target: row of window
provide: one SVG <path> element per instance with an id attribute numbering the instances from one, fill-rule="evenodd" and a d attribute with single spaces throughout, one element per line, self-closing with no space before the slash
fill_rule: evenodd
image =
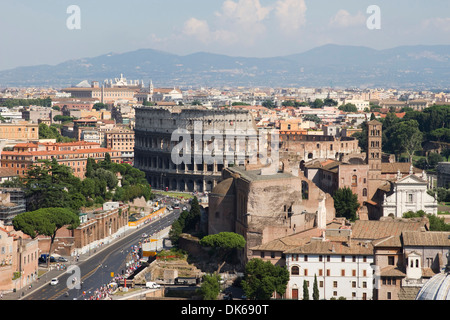
<path id="1" fill-rule="evenodd" d="M 291 260 L 294 261 L 300 261 L 300 257 L 303 257 L 303 261 L 307 262 L 309 259 L 308 255 L 302 255 L 294 254 L 291 256 Z M 357 258 L 357 256 L 355 255 L 341 255 L 341 262 L 346 262 L 351 257 L 352 262 L 356 262 Z M 320 262 L 324 261 L 325 258 L 327 262 L 330 262 L 331 258 L 331 255 L 318 255 L 318 261 Z M 367 256 L 363 255 L 362 258 L 363 262 L 367 262 Z M 313 260 L 310 261 L 314 261 L 314 258 Z"/>
<path id="2" fill-rule="evenodd" d="M 319 288 L 323 288 L 324 286 L 324 282 L 323 280 L 319 280 L 318 283 Z M 362 281 L 361 284 L 362 288 L 368 288 L 367 283 L 367 281 Z M 357 288 L 357 283 L 356 281 L 352 281 L 351 283 L 351 287 L 353 288 Z M 333 281 L 333 288 L 338 288 L 338 281 Z M 309 287 L 310 287 L 310 281 L 306 280 L 305 279 L 306 286 Z"/>
<path id="3" fill-rule="evenodd" d="M 357 275 L 357 270 L 353 269 L 351 270 L 351 274 L 348 274 L 346 270 L 345 269 L 341 269 L 340 276 L 345 277 L 345 276 L 349 276 L 356 277 Z M 291 266 L 291 270 L 290 274 L 296 276 L 300 276 L 300 268 L 297 266 L 293 266 L 292 268 Z M 318 276 L 324 276 L 324 270 L 319 268 L 318 272 Z M 362 270 L 362 276 L 367 278 L 368 274 L 367 270 Z M 306 269 L 303 269 L 303 276 L 308 276 L 308 269 L 304 268 Z M 326 276 L 331 276 L 331 269 L 326 269 Z"/>

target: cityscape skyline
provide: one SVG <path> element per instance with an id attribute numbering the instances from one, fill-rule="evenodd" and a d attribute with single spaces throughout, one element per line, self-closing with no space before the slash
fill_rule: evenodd
<path id="1" fill-rule="evenodd" d="M 18 3 L 4 3 L 5 18 L 0 22 L 1 29 L 9 30 L 0 37 L 5 49 L 0 54 L 0 71 L 22 66 L 48 64 L 53 65 L 69 60 L 96 56 L 109 52 L 121 53 L 144 48 L 149 48 L 184 55 L 200 51 L 235 56 L 258 57 L 281 56 L 300 53 L 328 43 L 343 45 L 364 46 L 379 50 L 404 45 L 423 45 L 450 44 L 448 23 L 450 18 L 446 17 L 450 4 L 442 0 L 426 4 L 422 1 L 397 1 L 393 4 L 386 1 L 360 1 L 348 0 L 337 3 L 327 1 L 259 0 L 238 0 L 185 2 L 172 0 L 170 4 L 154 1 L 108 2 L 108 10 L 102 2 L 75 1 L 41 1 L 37 4 L 29 0 Z M 379 10 L 379 29 L 368 29 L 369 18 L 374 14 L 369 11 L 369 6 L 377 6 Z M 68 25 L 77 13 L 71 10 L 72 4 L 79 9 L 78 28 L 70 29 Z"/>

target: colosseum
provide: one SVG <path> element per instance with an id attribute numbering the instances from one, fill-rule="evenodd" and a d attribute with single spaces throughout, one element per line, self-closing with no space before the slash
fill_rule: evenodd
<path id="1" fill-rule="evenodd" d="M 194 192 L 211 191 L 221 178 L 221 172 L 223 168 L 232 165 L 248 164 L 250 158 L 254 156 L 254 148 L 249 147 L 257 136 L 257 129 L 252 115 L 246 111 L 226 110 L 219 111 L 196 108 L 187 108 L 139 107 L 135 109 L 136 114 L 135 137 L 135 161 L 134 166 L 146 173 L 147 179 L 153 188 Z"/>

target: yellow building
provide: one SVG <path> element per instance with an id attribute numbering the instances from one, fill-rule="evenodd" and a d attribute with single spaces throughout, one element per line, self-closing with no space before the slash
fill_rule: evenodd
<path id="1" fill-rule="evenodd" d="M 35 124 L 25 121 L 17 123 L 0 123 L 0 139 L 13 140 L 39 140 L 39 128 L 38 124 Z"/>

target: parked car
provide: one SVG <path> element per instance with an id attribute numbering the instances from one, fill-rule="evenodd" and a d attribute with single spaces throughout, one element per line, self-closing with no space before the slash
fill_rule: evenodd
<path id="1" fill-rule="evenodd" d="M 154 282 L 146 282 L 146 288 L 151 289 L 161 288 L 160 287 L 160 285 Z"/>
<path id="2" fill-rule="evenodd" d="M 143 233 L 142 236 L 142 238 L 146 238 L 149 236 L 145 233 Z"/>
<path id="3" fill-rule="evenodd" d="M 57 278 L 53 278 L 52 280 L 51 278 L 50 285 L 56 285 L 60 282 L 59 281 Z"/>
<path id="4" fill-rule="evenodd" d="M 43 263 L 47 263 L 47 260 L 49 260 L 48 254 L 41 254 L 41 255 L 38 260 L 39 262 Z M 55 262 L 58 261 L 54 258 L 56 257 L 50 256 L 50 262 Z"/>
<path id="5" fill-rule="evenodd" d="M 68 262 L 68 259 L 65 258 L 60 256 L 59 258 L 58 256 L 58 262 Z"/>

